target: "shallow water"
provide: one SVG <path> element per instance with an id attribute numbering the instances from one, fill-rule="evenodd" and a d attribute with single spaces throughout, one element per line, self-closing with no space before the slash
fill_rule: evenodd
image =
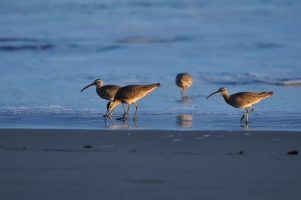
<path id="1" fill-rule="evenodd" d="M 0 81 L 0 127 L 100 128 L 107 128 L 106 124 L 101 116 L 105 111 L 106 102 L 97 96 L 94 88 L 79 94 L 80 89 L 98 78 L 103 79 L 106 84 L 118 84 L 122 85 L 161 82 L 161 87 L 139 101 L 139 115 L 138 128 L 151 129 L 188 129 L 205 130 L 224 129 L 228 130 L 241 129 L 239 121 L 242 111 L 226 105 L 218 94 L 206 101 L 206 95 L 223 86 L 227 87 L 231 93 L 242 91 L 274 91 L 274 95 L 255 105 L 256 110 L 251 115 L 249 128 L 258 129 L 301 130 L 301 107 L 299 103 L 301 95 L 301 29 L 299 25 L 301 4 L 299 0 L 277 1 L 266 1 L 260 0 L 240 1 L 236 0 L 226 1 L 193 0 L 185 1 L 140 1 L 126 0 L 114 1 L 78 0 L 74 1 L 56 0 L 47 2 L 34 0 L 22 1 L 2 0 L 0 4 Z M 189 92 L 192 99 L 188 102 L 181 102 L 179 89 L 173 84 L 176 74 L 185 71 L 190 72 L 195 80 Z M 136 128 L 132 120 L 127 124 L 109 121 L 108 126 L 115 128 Z M 181 117 L 184 113 L 192 116 L 183 121 L 185 125 L 181 127 Z M 116 118 L 122 110 L 120 105 L 114 114 Z"/>

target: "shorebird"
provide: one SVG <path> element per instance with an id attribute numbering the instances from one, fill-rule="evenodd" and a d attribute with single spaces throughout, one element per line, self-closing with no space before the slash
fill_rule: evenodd
<path id="1" fill-rule="evenodd" d="M 181 96 L 184 97 L 188 97 L 187 94 L 187 89 L 191 86 L 193 81 L 192 80 L 192 76 L 188 73 L 180 73 L 178 74 L 177 75 L 175 81 L 176 85 L 181 88 Z"/>
<path id="2" fill-rule="evenodd" d="M 113 101 L 114 99 L 114 97 L 117 92 L 121 87 L 122 86 L 114 85 L 103 85 L 103 81 L 100 79 L 96 79 L 94 82 L 84 87 L 80 92 L 82 92 L 86 89 L 90 87 L 95 85 L 96 87 L 96 92 L 100 98 L 110 101 Z M 108 102 L 107 107 L 108 109 L 109 103 L 109 102 Z"/>
<path id="3" fill-rule="evenodd" d="M 160 87 L 160 83 L 154 83 L 156 84 L 142 85 L 131 85 L 125 86 L 119 89 L 114 98 L 114 100 L 108 103 L 108 110 L 107 115 L 111 115 L 114 109 L 118 104 L 122 103 L 124 111 L 123 117 L 117 119 L 127 120 L 128 119 L 128 115 L 130 108 L 130 104 L 134 104 L 135 105 L 135 109 L 134 120 L 137 120 L 137 114 L 138 106 L 137 101 L 139 100 L 155 89 L 159 87 Z M 127 104 L 128 106 L 127 110 L 125 109 L 124 104 Z"/>
<path id="4" fill-rule="evenodd" d="M 266 98 L 273 95 L 273 92 L 241 92 L 230 95 L 229 94 L 227 88 L 223 87 L 217 91 L 210 94 L 207 98 L 207 99 L 211 96 L 217 93 L 221 93 L 226 103 L 236 108 L 245 109 L 246 109 L 246 111 L 242 116 L 240 120 L 242 123 L 245 119 L 245 123 L 248 124 L 248 114 L 252 112 L 255 109 L 251 107 L 253 106 L 252 105 L 257 103 Z"/>

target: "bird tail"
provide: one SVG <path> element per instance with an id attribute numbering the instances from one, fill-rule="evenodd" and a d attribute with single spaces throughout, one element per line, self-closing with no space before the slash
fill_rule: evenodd
<path id="1" fill-rule="evenodd" d="M 273 92 L 263 92 L 261 93 L 262 97 L 264 97 L 265 98 L 273 95 Z"/>
<path id="2" fill-rule="evenodd" d="M 147 91 L 147 93 L 148 93 L 161 86 L 160 83 L 154 83 L 156 84 L 152 84 L 140 86 L 144 89 L 143 90 Z"/>
<path id="3" fill-rule="evenodd" d="M 272 92 L 267 92 L 267 94 L 268 96 L 272 96 L 274 92 L 270 91 Z"/>

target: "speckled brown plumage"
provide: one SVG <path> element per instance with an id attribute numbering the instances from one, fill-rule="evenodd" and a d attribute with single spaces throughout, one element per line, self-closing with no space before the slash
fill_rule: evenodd
<path id="1" fill-rule="evenodd" d="M 114 97 L 117 92 L 121 87 L 122 86 L 114 85 L 103 85 L 103 81 L 99 79 L 96 79 L 94 82 L 84 87 L 80 92 L 81 92 L 90 87 L 94 85 L 96 86 L 96 92 L 100 98 L 102 98 L 110 101 L 114 99 Z"/>
<path id="2" fill-rule="evenodd" d="M 121 103 L 123 104 L 127 104 L 128 105 L 128 109 L 126 110 L 125 111 L 122 119 L 127 119 L 127 116 L 130 109 L 130 104 L 135 104 L 136 108 L 135 112 L 134 119 L 137 119 L 136 112 L 137 114 L 138 106 L 137 101 L 142 98 L 155 89 L 159 87 L 160 87 L 160 83 L 155 83 L 157 84 L 141 85 L 131 85 L 125 86 L 119 89 L 115 96 L 113 101 L 108 105 L 109 112 L 107 112 L 111 114 L 116 106 Z"/>
<path id="3" fill-rule="evenodd" d="M 110 101 L 113 101 L 114 97 L 117 92 L 121 87 L 122 86 L 114 85 L 103 85 L 103 81 L 99 79 L 96 79 L 94 82 L 84 87 L 80 92 L 81 92 L 90 87 L 94 85 L 96 86 L 96 92 L 100 98 Z"/>
<path id="4" fill-rule="evenodd" d="M 177 74 L 175 81 L 176 85 L 181 88 L 181 93 L 182 97 L 187 96 L 187 89 L 191 86 L 193 82 L 192 80 L 192 76 L 188 73 L 181 73 Z"/>
<path id="5" fill-rule="evenodd" d="M 223 87 L 217 91 L 210 94 L 207 98 L 207 99 L 211 96 L 217 93 L 221 93 L 226 103 L 236 108 L 241 108 L 241 109 L 245 108 L 246 110 L 241 119 L 241 121 L 244 121 L 244 119 L 247 124 L 248 122 L 248 114 L 254 110 L 252 107 L 252 105 L 257 103 L 266 98 L 273 95 L 273 92 L 241 92 L 230 95 L 229 94 L 227 89 Z"/>

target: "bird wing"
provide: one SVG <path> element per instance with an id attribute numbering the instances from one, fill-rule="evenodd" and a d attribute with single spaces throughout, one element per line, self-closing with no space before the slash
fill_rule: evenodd
<path id="1" fill-rule="evenodd" d="M 230 97 L 230 101 L 232 101 L 234 106 L 235 105 L 236 105 L 235 107 L 243 108 L 248 107 L 258 102 L 267 97 L 272 95 L 272 93 L 270 92 L 241 92 L 233 94 Z"/>
<path id="2" fill-rule="evenodd" d="M 192 78 L 190 74 L 184 73 L 180 74 L 178 74 L 176 78 L 176 84 L 180 87 L 187 87 L 191 86 L 192 82 Z"/>
<path id="3" fill-rule="evenodd" d="M 118 98 L 121 100 L 128 100 L 137 99 L 137 100 L 143 97 L 153 90 L 159 86 L 156 84 L 151 84 L 149 85 L 132 85 L 126 86 L 122 88 L 117 92 L 116 97 L 117 98 Z"/>
<path id="4" fill-rule="evenodd" d="M 106 99 L 108 100 L 112 100 L 115 96 L 115 95 L 117 92 L 121 87 L 122 86 L 114 85 L 106 85 L 102 87 L 100 93 L 101 91 L 101 96 Z"/>
<path id="5" fill-rule="evenodd" d="M 142 85 L 131 85 L 124 87 L 120 92 L 119 94 L 118 92 L 118 97 L 120 98 L 127 99 L 131 99 L 136 98 L 140 96 L 142 96 L 142 92 L 141 92 L 145 87 Z"/>

